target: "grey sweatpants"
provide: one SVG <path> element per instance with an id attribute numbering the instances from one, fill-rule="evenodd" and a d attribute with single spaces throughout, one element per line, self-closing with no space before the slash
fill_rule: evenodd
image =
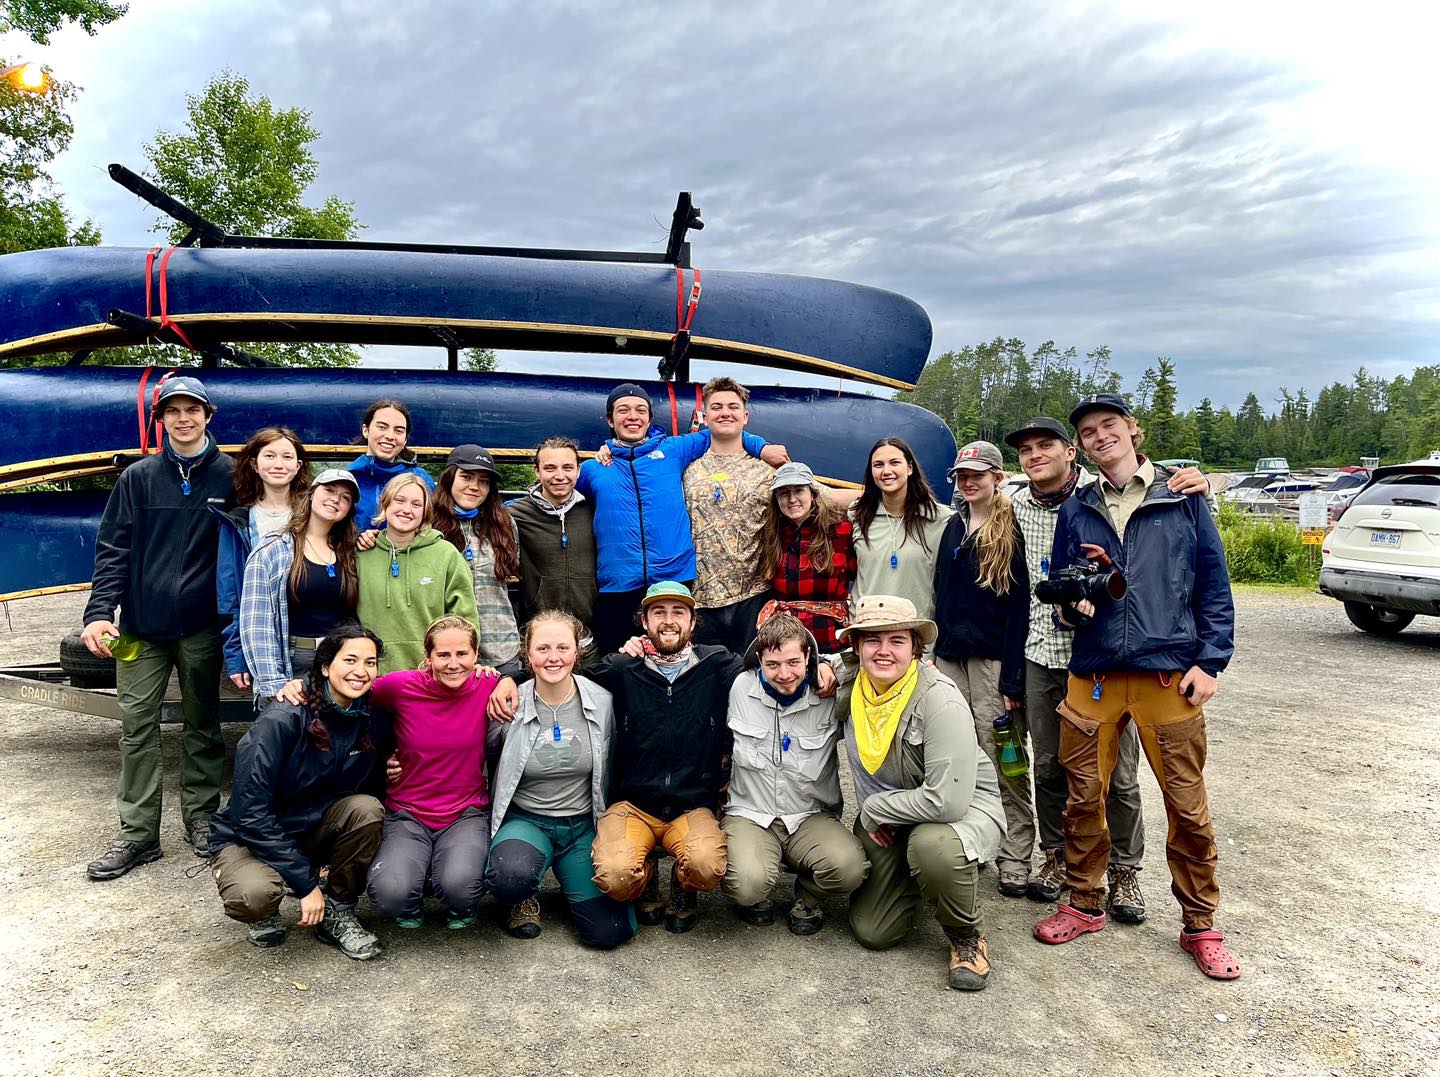
<path id="1" fill-rule="evenodd" d="M 483 893 L 491 830 L 489 811 L 470 806 L 450 825 L 434 831 L 403 811 L 386 811 L 380 847 L 371 865 L 367 885 L 370 900 L 379 914 L 393 918 L 420 918 L 426 882 L 454 916 L 471 916 Z"/>

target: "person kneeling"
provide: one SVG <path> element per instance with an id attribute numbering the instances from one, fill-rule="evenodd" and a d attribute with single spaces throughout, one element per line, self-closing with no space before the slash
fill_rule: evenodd
<path id="1" fill-rule="evenodd" d="M 521 653 L 534 678 L 519 689 L 518 713 L 511 724 L 501 727 L 504 742 L 496 768 L 492 844 L 485 884 L 498 900 L 512 906 L 509 931 L 518 938 L 536 938 L 540 933 L 538 894 L 546 871 L 552 868 L 569 905 L 582 943 L 607 950 L 632 938 L 637 929 L 633 907 L 604 894 L 595 882 L 591 855 L 597 822 L 605 808 L 614 721 L 611 694 L 583 676 L 573 675 L 584 630 L 577 618 L 558 610 L 539 612 L 525 627 Z"/>
<path id="2" fill-rule="evenodd" d="M 272 702 L 237 745 L 231 798 L 225 809 L 215 815 L 210 828 L 211 866 L 226 915 L 247 925 L 250 942 L 262 947 L 278 946 L 287 934 L 277 913 L 286 889 L 301 899 L 300 927 L 314 927 L 316 938 L 361 961 L 381 953 L 380 941 L 355 918 L 355 905 L 380 842 L 383 808 L 376 796 L 391 736 L 388 717 L 372 710 L 369 695 L 382 646 L 376 635 L 356 624 L 340 626 L 317 645 L 314 663 L 305 681 L 307 703 Z M 320 866 L 329 865 L 327 888 L 320 886 Z"/>
<path id="3" fill-rule="evenodd" d="M 895 596 L 870 594 L 859 602 L 850 626 L 844 630 L 860 660 L 845 737 L 860 810 L 854 828 L 870 862 L 870 876 L 851 898 L 850 922 L 858 942 L 870 949 L 888 949 L 906 936 L 926 902 L 937 904 L 936 918 L 950 942 L 949 987 L 960 991 L 985 988 L 991 968 L 977 904 L 978 864 L 995 856 L 1004 834 L 1004 816 L 995 768 L 979 748 L 969 706 L 954 683 L 921 658 L 938 633 L 934 622 L 919 617 L 912 602 Z"/>
<path id="4" fill-rule="evenodd" d="M 779 614 L 764 622 L 746 655 L 746 672 L 736 679 L 729 694 L 728 722 L 734 741 L 730 786 L 722 825 L 728 844 L 728 864 L 721 888 L 747 923 L 773 923 L 772 896 L 782 863 L 796 872 L 796 893 L 787 918 L 791 933 L 811 935 L 823 927 L 822 896 L 847 896 L 863 882 L 870 868 L 859 842 L 839 820 L 842 800 L 836 747 L 840 734 L 833 697 L 820 698 L 816 640 L 801 622 L 791 614 Z"/>
<path id="5" fill-rule="evenodd" d="M 476 628 L 462 616 L 449 613 L 431 622 L 424 636 L 425 668 L 392 672 L 376 680 L 373 691 L 376 704 L 393 712 L 398 753 L 387 766 L 388 791 L 382 840 L 369 873 L 367 892 L 377 912 L 409 930 L 422 926 L 423 898 L 427 880 L 448 911 L 447 927 L 455 931 L 472 925 L 483 890 L 490 835 L 490 802 L 485 773 L 488 722 L 486 708 L 499 674 L 476 669 L 479 640 Z"/>

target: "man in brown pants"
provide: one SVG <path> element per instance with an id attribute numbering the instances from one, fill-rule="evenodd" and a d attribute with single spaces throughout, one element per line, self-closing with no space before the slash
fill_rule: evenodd
<path id="1" fill-rule="evenodd" d="M 1161 786 L 1168 818 L 1167 859 L 1184 923 L 1179 943 L 1211 979 L 1235 979 L 1241 968 L 1212 921 L 1220 899 L 1215 876 L 1217 857 L 1203 775 L 1207 744 L 1202 706 L 1216 693 L 1217 677 L 1233 655 L 1234 610 L 1223 547 L 1203 496 L 1174 494 L 1165 486 L 1170 473 L 1136 453 L 1143 435 L 1121 397 L 1103 393 L 1083 400 L 1070 416 L 1082 447 L 1102 473 L 1098 482 L 1077 491 L 1061 509 L 1051 556 L 1051 586 L 1061 590 L 1039 596 L 1056 604 L 1060 625 L 1076 629 L 1066 698 L 1061 704 L 1060 756 L 1071 786 L 1065 817 L 1067 875 L 1072 899 L 1033 927 L 1038 941 L 1057 945 L 1104 928 L 1103 891 L 1110 844 L 1105 802 L 1122 732 L 1133 719 L 1145 755 Z M 1072 568 L 1123 574 L 1123 580 L 1086 582 L 1065 575 Z"/>

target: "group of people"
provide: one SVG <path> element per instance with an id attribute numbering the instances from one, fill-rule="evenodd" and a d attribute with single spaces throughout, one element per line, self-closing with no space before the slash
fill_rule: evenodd
<path id="1" fill-rule="evenodd" d="M 469 927 L 485 893 L 502 903 L 513 936 L 539 935 L 541 881 L 553 871 L 582 943 L 611 949 L 649 924 L 684 933 L 698 920 L 697 893 L 719 889 L 749 924 L 772 924 L 779 909 L 797 936 L 821 930 L 826 902 L 846 899 L 854 938 L 875 950 L 898 944 L 930 903 L 949 943 L 949 986 L 981 990 L 991 971 L 978 894 L 982 865 L 996 864 L 1000 895 L 1057 904 L 1033 934 L 1051 945 L 1145 916 L 1138 758 L 1142 747 L 1164 793 L 1172 887 L 1184 914 L 1180 943 L 1208 977 L 1234 979 L 1240 966 L 1214 925 L 1216 852 L 1203 777 L 1205 704 L 1233 651 L 1233 609 L 1223 553 L 1197 470 L 1171 472 L 1138 453 L 1143 434 L 1122 398 L 1103 394 L 1080 401 L 1067 426 L 1043 416 L 1008 434 L 1029 483 L 1011 499 L 998 446 L 974 441 L 956 455 L 954 507 L 940 503 L 903 439 L 882 437 L 871 450 L 857 494 L 823 488 L 808 467 L 749 431 L 748 390 L 725 376 L 703 386 L 703 428 L 672 437 L 654 423 L 646 391 L 623 383 L 606 400 L 612 437 L 587 461 L 570 438 L 547 438 L 534 451 L 535 484 L 506 504 L 495 458 L 477 443 L 456 447 L 436 480 L 406 455 L 412 418 L 402 401 L 376 400 L 360 422 L 367 452 L 347 468 L 312 472 L 304 443 L 285 426 L 257 431 L 232 462 L 207 431 L 217 408 L 198 379 L 170 376 L 154 403 L 166 444 L 121 473 L 101 522 L 83 640 L 98 655 L 121 651 L 115 676 L 123 717 L 118 835 L 87 869 L 92 880 L 113 879 L 160 857 L 160 704 L 173 669 L 184 698 L 180 792 L 186 839 L 210 863 L 224 908 L 260 947 L 284 941 L 283 897 L 300 898 L 300 923 L 354 959 L 375 957 L 381 943 L 355 914 L 360 896 L 402 929 L 420 928 L 427 894 L 444 906 L 449 929 Z M 238 744 L 229 801 L 220 805 L 224 750 L 217 717 L 221 674 L 254 696 L 259 715 Z M 1033 586 L 1079 570 L 1113 569 L 1129 583 L 1116 597 L 1042 603 Z M 854 783 L 855 824 L 842 824 L 842 754 Z M 1021 765 L 997 754 L 997 728 L 1021 745 Z M 795 873 L 793 899 L 777 903 L 782 870 Z M 674 858 L 666 895 L 660 857 Z M 1077 444 L 1100 474 L 1079 467 Z"/>

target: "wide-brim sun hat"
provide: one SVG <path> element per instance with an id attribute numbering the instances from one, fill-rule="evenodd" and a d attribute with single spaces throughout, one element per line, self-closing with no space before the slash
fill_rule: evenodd
<path id="1" fill-rule="evenodd" d="M 890 595 L 877 594 L 867 596 L 859 600 L 851 617 L 849 625 L 839 630 L 836 638 L 854 643 L 851 637 L 853 632 L 872 633 L 896 630 L 917 630 L 925 647 L 933 644 L 938 636 L 938 629 L 934 621 L 920 617 L 914 604 L 906 598 Z"/>

